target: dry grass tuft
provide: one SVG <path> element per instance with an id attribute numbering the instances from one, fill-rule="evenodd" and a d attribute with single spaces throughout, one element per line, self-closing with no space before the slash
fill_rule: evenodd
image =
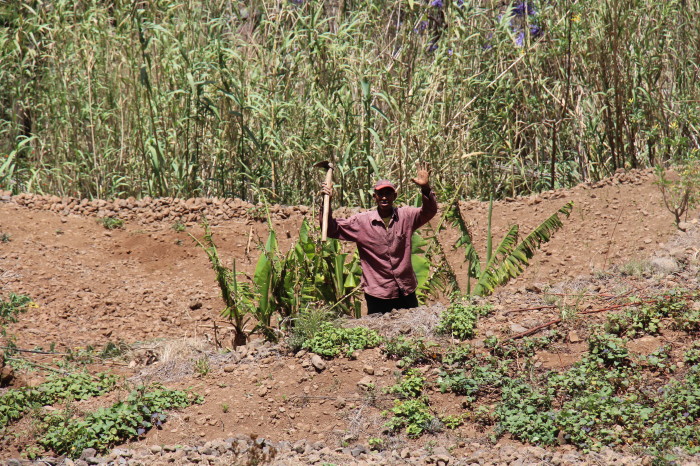
<path id="1" fill-rule="evenodd" d="M 359 319 L 346 321 L 345 326 L 350 327 L 363 326 L 374 330 L 387 338 L 391 338 L 396 336 L 402 334 L 414 337 L 437 337 L 435 330 L 439 321 L 441 313 L 445 310 L 444 305 L 438 303 L 430 306 L 422 306 L 413 309 L 395 310 L 389 313 L 382 315 L 365 316 Z"/>

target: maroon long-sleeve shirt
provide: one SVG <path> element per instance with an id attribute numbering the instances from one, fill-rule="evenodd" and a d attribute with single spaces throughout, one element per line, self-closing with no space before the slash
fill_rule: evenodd
<path id="1" fill-rule="evenodd" d="M 362 273 L 362 286 L 365 293 L 377 298 L 388 299 L 397 298 L 401 295 L 408 295 L 416 290 L 417 280 L 411 262 L 411 241 L 412 233 L 435 216 L 438 209 L 436 197 L 432 190 L 427 195 L 423 194 L 422 207 L 406 207 L 394 208 L 392 217 L 387 228 L 376 209 L 358 214 L 346 219 L 329 218 L 328 237 L 348 241 L 356 242 L 361 263 Z"/>

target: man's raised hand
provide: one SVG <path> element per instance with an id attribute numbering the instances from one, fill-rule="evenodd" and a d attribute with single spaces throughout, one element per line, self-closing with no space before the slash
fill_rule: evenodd
<path id="1" fill-rule="evenodd" d="M 430 183 L 430 169 L 429 164 L 425 163 L 418 163 L 417 168 L 416 177 L 413 178 L 413 182 L 422 188 L 429 187 Z"/>

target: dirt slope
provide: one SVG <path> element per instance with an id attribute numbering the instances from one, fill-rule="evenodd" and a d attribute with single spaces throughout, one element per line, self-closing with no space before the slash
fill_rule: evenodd
<path id="1" fill-rule="evenodd" d="M 51 347 L 58 352 L 90 345 L 100 348 L 110 341 L 137 345 L 131 364 L 109 365 L 110 369 L 141 380 L 161 380 L 176 386 L 191 387 L 208 397 L 205 405 L 186 409 L 162 430 L 149 432 L 146 443 L 177 444 L 224 437 L 232 433 L 256 434 L 279 440 L 307 439 L 338 443 L 352 430 L 360 436 L 385 422 L 376 413 L 362 413 L 363 401 L 356 384 L 368 376 L 381 386 L 393 384 L 395 367 L 376 350 L 365 351 L 360 359 L 332 361 L 319 374 L 309 365 L 308 358 L 284 355 L 276 349 L 257 341 L 237 353 L 217 354 L 201 342 L 218 340 L 230 347 L 229 325 L 218 316 L 222 303 L 206 256 L 187 235 L 202 236 L 196 219 L 204 212 L 212 224 L 220 254 L 227 262 L 235 257 L 239 269 L 251 273 L 257 257 L 256 242 L 267 235 L 267 224 L 259 219 L 260 207 L 229 200 L 155 200 L 85 201 L 25 195 L 14 197 L 3 194 L 0 203 L 0 234 L 9 235 L 9 241 L 0 243 L 0 297 L 11 292 L 29 294 L 38 305 L 9 328 L 19 348 Z M 510 225 L 518 223 L 525 234 L 571 199 L 575 207 L 563 229 L 536 255 L 527 271 L 492 298 L 501 310 L 526 306 L 541 299 L 535 293 L 561 282 L 589 278 L 596 272 L 649 257 L 678 233 L 649 172 L 620 173 L 601 183 L 494 203 L 494 236 L 499 240 Z M 275 206 L 271 214 L 284 250 L 292 242 L 304 215 L 312 221 L 307 209 Z M 531 327 L 549 318 L 545 312 L 533 319 L 532 315 L 501 315 L 481 330 L 482 335 Z M 462 203 L 462 209 L 483 252 L 487 205 L 476 201 Z M 461 251 L 445 248 L 462 284 L 466 283 Z M 107 230 L 96 219 L 109 215 L 127 219 L 123 229 Z M 192 371 L 192 362 L 208 354 L 211 373 L 200 378 Z M 565 357 L 543 355 L 543 362 L 553 367 L 568 365 L 576 359 L 575 351 Z M 440 236 L 443 246 L 451 246 L 458 232 L 450 228 Z M 32 361 L 49 364 L 51 356 L 27 355 Z M 446 413 L 460 409 L 446 399 L 440 409 Z M 1 457 L 16 457 L 16 450 L 6 445 Z M 178 233 L 172 225 L 182 219 L 188 231 Z M 425 317 L 439 313 L 440 306 L 425 308 Z M 22 383 L 35 383 L 41 376 L 24 375 Z M 416 322 L 398 317 L 402 324 L 417 328 Z M 163 356 L 164 346 L 173 356 L 169 362 Z M 479 437 L 478 431 L 464 431 L 462 435 Z M 146 367 L 151 354 L 161 359 Z"/>
<path id="2" fill-rule="evenodd" d="M 174 232 L 175 217 L 153 222 L 150 212 L 126 221 L 124 229 L 107 230 L 96 221 L 99 215 L 66 215 L 42 209 L 56 205 L 50 198 L 29 208 L 11 197 L 0 204 L 0 233 L 9 234 L 11 241 L 0 244 L 0 293 L 27 293 L 41 306 L 34 314 L 25 316 L 14 330 L 22 344 L 31 346 L 55 341 L 60 348 L 99 344 L 108 340 L 122 340 L 129 343 L 160 338 L 200 336 L 217 316 L 222 304 L 205 253 L 196 247 L 186 232 Z M 619 175 L 595 187 L 581 186 L 573 189 L 495 203 L 493 217 L 494 238 L 500 239 L 510 225 L 518 223 L 525 234 L 572 199 L 576 208 L 564 226 L 534 259 L 524 275 L 508 286 L 513 289 L 536 283 L 551 283 L 647 256 L 676 231 L 650 174 L 646 172 Z M 266 223 L 248 218 L 252 205 L 239 216 L 226 220 L 209 215 L 221 255 L 228 260 L 235 258 L 241 271 L 252 272 L 257 257 L 256 240 L 266 238 Z M 482 247 L 486 230 L 487 204 L 478 202 L 465 202 L 461 209 L 472 225 L 474 238 Z M 295 215 L 282 220 L 276 215 L 275 225 L 284 249 L 293 240 L 303 217 L 297 210 Z M 448 250 L 448 257 L 464 283 L 463 252 Z M 195 222 L 189 222 L 187 231 L 200 238 L 202 232 Z M 457 233 L 452 230 L 443 234 L 445 246 L 451 245 Z"/>

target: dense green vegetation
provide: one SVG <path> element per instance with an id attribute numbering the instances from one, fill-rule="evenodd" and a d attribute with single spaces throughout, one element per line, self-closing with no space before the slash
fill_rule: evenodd
<path id="1" fill-rule="evenodd" d="M 401 337 L 385 342 L 383 349 L 388 357 L 403 358 L 404 375 L 388 392 L 396 395 L 392 408 L 385 413 L 391 431 L 405 431 L 408 436 L 416 437 L 444 428 L 456 428 L 465 420 L 493 428 L 490 432 L 494 440 L 507 433 L 514 438 L 536 445 L 571 444 L 584 451 L 629 445 L 660 458 L 668 456 L 677 447 L 694 454 L 698 452 L 700 410 L 697 406 L 700 399 L 700 356 L 697 343 L 688 345 L 697 329 L 683 330 L 687 335 L 676 338 L 674 345 L 688 347 L 684 352 L 674 351 L 672 345 L 661 346 L 647 355 L 629 350 L 628 344 L 632 339 L 677 327 L 677 321 L 692 321 L 697 314 L 692 305 L 697 296 L 670 292 L 646 304 L 636 301 L 624 313 L 610 315 L 606 327 L 580 323 L 586 327 L 588 350 L 580 361 L 565 370 L 545 370 L 537 368 L 535 354 L 545 347 L 555 352 L 563 337 L 556 330 L 540 337 L 500 340 L 495 337 L 485 338 L 483 351 L 478 351 L 468 344 L 455 346 L 446 351 L 428 356 L 428 345 L 422 340 Z M 434 396 L 424 389 L 432 385 L 462 400 L 464 412 L 440 417 L 432 404 Z M 426 364 L 438 365 L 439 375 L 436 380 L 427 375 Z M 452 316 L 456 310 L 448 308 L 443 315 Z M 417 365 L 425 366 L 420 370 L 411 368 Z M 621 330 L 629 339 L 618 336 Z M 471 309 L 462 305 L 461 312 Z"/>
<path id="2" fill-rule="evenodd" d="M 622 167 L 643 167 L 698 155 L 700 82 L 697 78 L 700 6 L 699 2 L 638 0 L 501 2 L 493 0 L 346 0 L 331 2 L 254 0 L 250 2 L 199 0 L 49 2 L 22 0 L 0 4 L 0 188 L 79 196 L 233 196 L 255 201 L 263 191 L 274 202 L 307 203 L 319 183 L 309 166 L 321 158 L 335 161 L 340 203 L 369 203 L 365 188 L 376 176 L 390 176 L 406 187 L 417 159 L 432 163 L 440 189 L 449 192 L 464 181 L 468 195 L 487 197 L 492 184 L 498 196 L 563 186 L 582 180 L 596 180 Z"/>

